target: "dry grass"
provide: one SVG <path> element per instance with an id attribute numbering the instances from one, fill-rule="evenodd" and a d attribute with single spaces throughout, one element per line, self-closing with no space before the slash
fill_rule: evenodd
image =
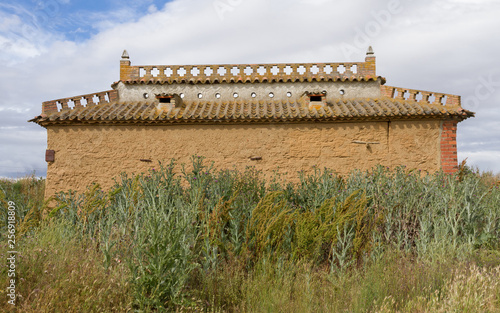
<path id="1" fill-rule="evenodd" d="M 130 311 L 131 305 L 130 287 L 128 279 L 129 275 L 127 268 L 122 264 L 117 264 L 106 271 L 102 265 L 102 255 L 96 251 L 94 244 L 78 235 L 71 226 L 64 223 L 57 222 L 44 225 L 34 236 L 25 237 L 22 244 L 18 248 L 19 253 L 16 271 L 16 284 L 18 297 L 16 301 L 17 312 L 125 312 Z M 1 286 L 7 286 L 7 274 L 3 268 L 0 279 Z M 0 301 L 0 310 L 5 312 L 13 308 L 5 301 Z M 2 245 L 2 254 L 1 259 L 6 259 L 6 246 Z M 2 287 L 2 294 L 6 293 Z"/>
<path id="2" fill-rule="evenodd" d="M 207 312 L 396 312 L 500 312 L 500 291 L 499 282 L 500 266 L 481 268 L 472 263 L 467 263 L 450 260 L 441 262 L 425 262 L 414 259 L 410 256 L 395 252 L 375 263 L 359 269 L 354 269 L 341 275 L 332 274 L 326 269 L 320 269 L 305 262 L 271 262 L 267 260 L 261 260 L 255 270 L 248 274 L 228 263 L 219 271 L 204 278 L 192 301 L 194 305 L 189 308 L 179 309 L 183 312 L 193 312 L 197 310 Z"/>
<path id="3" fill-rule="evenodd" d="M 427 287 L 423 290 L 425 294 L 409 299 L 401 309 L 396 309 L 396 299 L 392 296 L 387 296 L 384 300 L 382 304 L 375 312 L 379 313 L 400 312 L 413 312 L 438 313 L 457 312 L 480 313 L 499 312 L 500 308 L 500 267 L 492 268 L 480 268 L 475 265 L 470 266 L 464 266 L 454 269 L 450 269 L 454 275 L 445 281 L 441 289 L 434 289 Z"/>
<path id="4" fill-rule="evenodd" d="M 19 312 L 161 312 L 165 311 L 198 312 L 500 312 L 499 274 L 500 270 L 500 188 L 496 185 L 500 175 L 480 174 L 463 165 L 457 176 L 438 174 L 425 176 L 402 167 L 392 171 L 379 166 L 369 173 L 354 172 L 351 176 L 339 178 L 326 170 L 304 178 L 299 185 L 268 184 L 254 171 L 239 173 L 227 171 L 216 173 L 202 164 L 202 158 L 195 156 L 192 172 L 182 171 L 182 179 L 173 168 L 173 164 L 142 176 L 123 177 L 109 194 L 94 186 L 82 195 L 60 195 L 60 205 L 50 209 L 43 204 L 43 180 L 29 178 L 19 181 L 1 181 L 0 200 L 16 201 L 19 258 L 17 264 L 17 308 Z M 0 284 L 7 286 L 6 267 L 0 271 Z M 7 250 L 3 240 L 0 258 L 5 259 Z M 7 301 L 0 303 L 0 311 L 8 311 Z M 0 228 L 5 229 L 5 211 Z"/>

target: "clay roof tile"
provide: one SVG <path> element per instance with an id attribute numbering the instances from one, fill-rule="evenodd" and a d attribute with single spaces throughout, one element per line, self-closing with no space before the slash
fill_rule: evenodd
<path id="1" fill-rule="evenodd" d="M 343 120 L 363 120 L 387 118 L 444 118 L 452 116 L 461 120 L 473 116 L 472 112 L 460 108 L 422 101 L 418 102 L 413 100 L 398 100 L 390 98 L 379 98 L 377 99 L 340 99 L 328 102 L 325 106 L 318 109 L 309 108 L 307 101 L 286 100 L 257 100 L 245 101 L 241 99 L 236 99 L 232 101 L 224 101 L 220 100 L 212 101 L 199 100 L 195 101 L 184 101 L 182 106 L 162 110 L 157 108 L 156 104 L 150 102 L 122 103 L 105 103 L 97 105 L 89 104 L 85 107 L 80 107 L 76 109 L 67 109 L 47 115 L 38 116 L 32 120 L 43 126 L 60 123 L 94 123 L 98 122 L 121 123 L 144 123 L 148 122 L 161 123 L 169 123 L 218 122 L 232 123 L 240 121 L 267 122 L 313 122 L 320 121 L 333 122 Z"/>

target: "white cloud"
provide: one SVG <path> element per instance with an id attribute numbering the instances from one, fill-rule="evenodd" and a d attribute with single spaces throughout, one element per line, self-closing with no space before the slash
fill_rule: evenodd
<path id="1" fill-rule="evenodd" d="M 9 31 L 17 27 L 22 23 L 20 18 L 16 15 L 10 15 L 0 11 L 0 32 L 4 32 Z"/>
<path id="2" fill-rule="evenodd" d="M 498 164 L 500 155 L 500 151 L 494 151 L 482 150 L 484 151 L 464 152 L 459 152 L 459 160 L 463 160 L 467 159 L 467 164 L 472 167 L 477 168 L 481 171 L 486 172 L 490 171 L 496 173 L 500 173 Z"/>
<path id="3" fill-rule="evenodd" d="M 19 6 L 8 6 L 9 10 L 16 13 L 5 12 L 0 10 L 0 62 L 5 65 L 10 66 L 14 66 L 27 60 L 43 54 L 46 50 L 46 44 L 58 39 L 58 36 L 44 31 L 36 22 L 36 17 L 30 12 Z M 7 5 L 0 5 L 1 8 Z"/>
<path id="4" fill-rule="evenodd" d="M 352 1 L 304 0 L 217 0 L 230 6 L 221 19 L 214 6 L 214 1 L 190 0 L 174 0 L 159 10 L 152 6 L 148 14 L 140 18 L 129 10 L 118 10 L 113 15 L 97 14 L 87 16 L 96 26 L 99 33 L 80 43 L 66 40 L 61 36 L 36 27 L 29 40 L 19 30 L 25 24 L 14 14 L 0 16 L 0 47 L 10 47 L 0 50 L 0 108 L 24 108 L 9 112 L 11 122 L 8 127 L 19 124 L 36 133 L 37 144 L 20 141 L 8 149 L 17 150 L 15 167 L 32 164 L 43 168 L 44 129 L 35 125 L 27 126 L 26 120 L 40 113 L 42 101 L 110 89 L 111 83 L 119 79 L 119 59 L 123 49 L 128 49 L 133 64 L 179 64 L 346 61 L 347 57 L 340 47 L 347 44 L 354 45 L 358 33 L 378 22 L 380 30 L 367 35 L 366 42 L 349 58 L 362 61 L 368 44 L 373 45 L 376 53 L 378 74 L 386 77 L 389 85 L 459 94 L 464 98 L 473 97 L 480 77 L 486 77 L 498 66 L 497 53 L 500 47 L 496 33 L 500 26 L 497 17 L 500 13 L 499 4 L 491 1 L 472 2 L 454 0 L 420 1 L 400 0 L 401 13 L 391 14 L 387 23 L 376 18 L 389 9 L 388 3 L 363 0 Z M 496 143 L 500 135 L 497 121 L 500 116 L 499 101 L 499 88 L 495 87 L 488 99 L 480 100 L 476 118 L 459 124 L 459 142 L 469 143 L 479 142 Z M 469 162 L 500 172 L 500 163 L 492 161 L 499 154 L 485 144 L 479 148 L 471 144 L 459 146 L 460 156 L 469 156 Z M 13 129 L 1 129 L 0 145 L 10 138 L 18 138 Z M 0 152 L 4 160 L 13 156 Z"/>
<path id="5" fill-rule="evenodd" d="M 155 13 L 159 10 L 158 9 L 154 4 L 152 6 L 151 4 L 148 8 L 148 13 L 150 14 Z"/>

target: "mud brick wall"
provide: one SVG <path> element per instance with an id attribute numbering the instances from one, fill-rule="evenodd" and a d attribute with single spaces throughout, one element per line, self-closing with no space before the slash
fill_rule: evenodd
<path id="1" fill-rule="evenodd" d="M 243 170 L 248 166 L 253 166 L 269 177 L 278 169 L 285 179 L 298 182 L 298 171 L 312 172 L 315 166 L 322 168 L 327 167 L 345 175 L 353 169 L 367 170 L 378 164 L 393 168 L 400 165 L 431 172 L 438 171 L 442 164 L 446 171 L 452 171 L 456 162 L 456 143 L 453 136 L 457 123 L 437 120 L 404 121 L 301 124 L 176 125 L 172 126 L 109 125 L 103 124 L 72 126 L 57 125 L 47 127 L 48 137 L 48 149 L 55 151 L 55 161 L 48 164 L 46 196 L 69 189 L 83 191 L 91 182 L 99 182 L 104 189 L 112 186 L 113 178 L 124 172 L 136 174 L 158 166 L 158 161 L 169 162 L 173 157 L 180 163 L 189 164 L 190 157 L 195 154 L 205 156 L 207 162 L 214 162 L 215 169 L 234 168 Z"/>

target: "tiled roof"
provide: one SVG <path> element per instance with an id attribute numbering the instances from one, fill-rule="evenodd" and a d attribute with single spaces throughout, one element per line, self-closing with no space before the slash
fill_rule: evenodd
<path id="1" fill-rule="evenodd" d="M 348 82 L 359 81 L 357 82 L 377 81 L 379 78 L 383 84 L 387 80 L 380 76 L 376 77 L 362 76 L 344 76 L 320 75 L 308 77 L 297 76 L 273 77 L 269 77 L 253 75 L 254 76 L 226 77 L 195 77 L 187 78 L 183 77 L 159 78 L 146 77 L 122 80 L 122 82 L 129 84 L 183 84 L 187 83 L 192 84 L 205 84 L 228 83 L 240 83 L 289 82 L 343 82 L 350 81 Z"/>
<path id="2" fill-rule="evenodd" d="M 179 107 L 161 107 L 156 104 L 140 103 L 106 103 L 72 109 L 46 115 L 39 116 L 31 120 L 43 126 L 54 124 L 81 123 L 148 123 L 175 124 L 198 123 L 234 123 L 257 122 L 264 123 L 275 122 L 326 122 L 360 120 L 370 120 L 438 118 L 454 118 L 461 120 L 474 116 L 473 112 L 465 110 L 458 106 L 453 107 L 409 100 L 400 100 L 388 98 L 364 99 L 340 100 L 330 102 L 318 109 L 312 108 L 302 101 L 297 102 L 276 100 L 272 101 L 194 101 L 190 102 L 186 101 Z"/>

